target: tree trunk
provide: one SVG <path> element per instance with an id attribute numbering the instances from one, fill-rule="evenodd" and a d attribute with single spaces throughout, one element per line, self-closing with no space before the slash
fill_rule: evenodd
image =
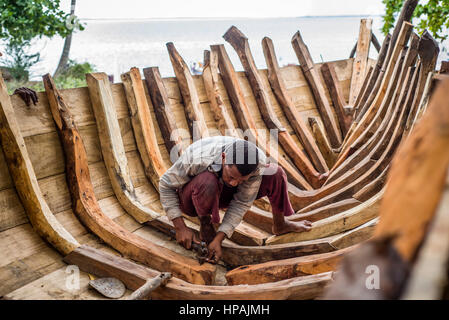
<path id="1" fill-rule="evenodd" d="M 72 29 L 72 33 L 69 34 L 65 39 L 63 50 L 60 58 L 59 63 L 54 74 L 54 77 L 56 77 L 62 73 L 67 66 L 69 58 L 69 54 L 72 40 L 73 31 Z M 76 4 L 76 0 L 71 0 L 71 7 L 70 11 L 71 17 L 73 17 L 75 10 Z"/>

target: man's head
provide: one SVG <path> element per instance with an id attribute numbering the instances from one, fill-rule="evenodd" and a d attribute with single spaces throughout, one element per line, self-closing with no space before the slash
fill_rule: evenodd
<path id="1" fill-rule="evenodd" d="M 225 184 L 229 186 L 235 187 L 240 184 L 249 179 L 250 175 L 257 169 L 259 162 L 259 155 L 258 148 L 253 143 L 243 140 L 236 140 L 233 144 L 222 153 L 222 159 L 223 167 L 222 178 Z"/>

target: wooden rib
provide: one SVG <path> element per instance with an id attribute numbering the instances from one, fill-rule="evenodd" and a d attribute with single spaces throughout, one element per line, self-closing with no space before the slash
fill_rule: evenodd
<path id="1" fill-rule="evenodd" d="M 356 118 L 358 114 L 358 111 L 357 106 L 359 106 L 362 100 L 362 99 L 366 92 L 369 88 L 368 87 L 373 74 L 374 66 L 370 66 L 367 73 L 363 84 L 356 101 L 355 103 L 355 107 L 353 109 L 352 118 Z M 349 132 L 349 127 L 348 130 Z"/>
<path id="2" fill-rule="evenodd" d="M 59 251 L 63 255 L 68 254 L 81 245 L 72 237 L 72 236 L 58 221 L 54 216 L 47 204 L 40 189 L 24 140 L 7 91 L 6 85 L 2 76 L 0 74 L 0 140 L 8 170 L 25 211 L 34 229 L 44 240 L 48 242 Z"/>
<path id="3" fill-rule="evenodd" d="M 346 199 L 318 208 L 314 210 L 300 210 L 297 214 L 287 217 L 288 220 L 293 221 L 298 221 L 306 219 L 307 220 L 313 222 L 321 220 L 350 209 L 359 205 L 363 203 L 362 202 L 353 198 L 349 198 L 351 199 Z"/>
<path id="4" fill-rule="evenodd" d="M 380 52 L 381 48 L 381 45 L 380 45 L 378 40 L 374 33 L 371 33 L 371 42 L 375 48 L 377 52 Z M 357 40 L 353 48 L 350 53 L 349 58 L 354 58 L 357 48 L 358 42 Z"/>
<path id="5" fill-rule="evenodd" d="M 379 219 L 378 217 L 356 228 L 335 237 L 329 243 L 337 250 L 349 247 L 362 242 L 370 239 L 374 233 L 374 230 L 378 223 Z"/>
<path id="6" fill-rule="evenodd" d="M 377 91 L 381 84 L 386 68 L 386 57 L 390 47 L 391 35 L 387 34 L 385 38 L 378 56 L 377 61 L 374 67 L 365 91 L 359 97 L 356 102 L 353 119 L 358 119 L 362 119 L 361 118 L 371 103 L 369 101 L 374 98 L 377 93 Z"/>
<path id="7" fill-rule="evenodd" d="M 206 50 L 204 52 L 204 64 L 202 76 L 204 84 L 211 108 L 220 133 L 224 136 L 228 135 L 241 138 L 235 127 L 231 117 L 227 111 L 226 107 L 224 104 L 223 99 L 219 91 L 218 59 L 217 52 Z"/>
<path id="8" fill-rule="evenodd" d="M 183 150 L 182 138 L 179 132 L 165 86 L 164 85 L 158 67 L 143 68 L 143 71 L 147 87 L 153 106 L 156 117 L 166 148 L 169 153 L 174 152 L 181 154 Z"/>
<path id="9" fill-rule="evenodd" d="M 326 162 L 328 167 L 330 168 L 334 166 L 336 159 L 337 161 L 337 156 L 331 148 L 323 132 L 316 119 L 314 118 L 309 118 L 308 120 L 314 136 L 321 153 L 323 156 Z"/>
<path id="10" fill-rule="evenodd" d="M 347 154 L 347 150 L 352 144 L 364 131 L 369 125 L 377 113 L 387 93 L 394 89 L 391 79 L 396 69 L 397 71 L 397 63 L 401 56 L 401 53 L 410 36 L 412 29 L 412 25 L 404 21 L 401 31 L 400 36 L 393 51 L 392 55 L 385 73 L 382 79 L 382 83 L 372 104 L 359 122 L 356 120 L 352 123 L 355 127 L 351 134 L 344 143 L 339 158 L 343 157 Z"/>
<path id="11" fill-rule="evenodd" d="M 164 174 L 167 169 L 162 158 L 157 141 L 154 126 L 152 121 L 148 102 L 146 98 L 144 89 L 139 69 L 132 67 L 130 71 L 121 75 L 122 80 L 129 108 L 134 135 L 141 158 L 145 169 L 145 173 L 147 177 L 151 182 L 156 190 L 159 190 L 159 179 Z"/>
<path id="12" fill-rule="evenodd" d="M 231 102 L 231 105 L 233 109 L 240 127 L 244 131 L 244 135 L 251 141 L 257 144 L 269 157 L 272 156 L 284 169 L 290 181 L 296 185 L 308 190 L 313 189 L 310 185 L 287 160 L 282 157 L 275 158 L 276 150 L 272 151 L 270 146 L 258 136 L 257 128 L 245 102 L 242 91 L 233 66 L 223 45 L 212 45 L 210 50 L 216 51 L 219 61 L 219 68 L 223 82 Z"/>
<path id="13" fill-rule="evenodd" d="M 432 221 L 424 243 L 418 254 L 417 260 L 413 268 L 408 281 L 407 287 L 401 299 L 412 300 L 437 300 L 443 298 L 444 289 L 447 283 L 447 264 L 449 257 L 449 243 L 448 239 L 449 231 L 449 175 L 447 175 L 446 186 L 438 206 L 438 208 Z"/>
<path id="14" fill-rule="evenodd" d="M 277 236 L 272 236 L 266 240 L 266 245 L 278 244 L 309 240 L 330 236 L 352 229 L 376 217 L 378 214 L 382 192 L 380 192 L 372 198 L 358 206 L 341 213 L 335 215 L 312 223 L 312 227 L 310 231 L 299 233 L 289 233 Z"/>
<path id="15" fill-rule="evenodd" d="M 197 92 L 189 68 L 176 49 L 173 43 L 169 41 L 166 45 L 179 87 L 183 100 L 187 120 L 193 140 L 195 141 L 209 136 L 208 130 L 201 108 Z"/>
<path id="16" fill-rule="evenodd" d="M 247 300 L 276 299 L 310 299 L 315 298 L 321 294 L 325 285 L 331 281 L 332 277 L 332 272 L 315 275 L 295 278 L 272 283 L 248 286 L 209 286 L 193 285 L 179 279 L 174 278 L 170 279 L 164 287 L 160 287 L 152 292 L 152 297 L 156 299 L 178 299 L 189 300 L 193 299 L 200 300 L 228 300 L 243 299 Z M 120 279 L 128 289 L 135 290 L 142 286 L 148 279 L 158 276 L 159 273 L 153 270 L 133 263 L 125 259 L 102 252 L 83 247 L 81 247 L 65 258 L 66 263 L 77 265 L 83 271 L 102 277 L 114 277 Z"/>
<path id="17" fill-rule="evenodd" d="M 245 265 L 234 269 L 226 273 L 226 278 L 228 285 L 239 285 L 243 284 L 252 285 L 274 282 L 300 276 L 304 276 L 334 271 L 342 258 L 345 254 L 355 249 L 355 247 L 348 248 L 328 253 L 274 261 L 253 265 Z"/>
<path id="18" fill-rule="evenodd" d="M 427 111 L 408 138 L 398 151 L 393 162 L 387 183 L 387 187 L 381 208 L 380 221 L 375 233 L 376 237 L 394 234 L 398 235 L 393 242 L 395 247 L 403 258 L 407 261 L 413 260 L 417 249 L 426 233 L 428 223 L 432 218 L 441 197 L 446 180 L 446 174 L 449 163 L 449 135 L 447 130 L 441 130 L 437 128 L 446 128 L 449 124 L 449 81 L 445 81 L 437 89 L 431 101 Z"/>
<path id="19" fill-rule="evenodd" d="M 323 173 L 329 170 L 325 160 L 318 147 L 310 131 L 305 123 L 300 116 L 289 94 L 288 94 L 284 80 L 281 74 L 280 68 L 277 60 L 272 40 L 265 36 L 262 41 L 262 45 L 265 58 L 268 69 L 268 79 L 280 106 L 284 112 L 289 122 L 305 149 L 317 170 Z"/>
<path id="20" fill-rule="evenodd" d="M 142 205 L 135 192 L 129 171 L 128 164 L 113 99 L 108 76 L 104 73 L 92 73 L 86 75 L 86 80 L 88 85 L 89 93 L 96 120 L 98 133 L 103 157 L 114 192 L 119 202 L 126 211 L 140 223 L 142 223 L 160 216 L 158 213 Z"/>
<path id="21" fill-rule="evenodd" d="M 392 37 L 391 40 L 391 47 L 395 47 L 396 43 L 400 38 L 401 29 L 404 23 L 405 22 L 410 23 L 414 12 L 419 0 L 406 0 L 403 5 L 395 27 L 393 31 Z"/>
<path id="22" fill-rule="evenodd" d="M 351 79 L 350 91 L 349 96 L 349 105 L 354 106 L 358 95 L 362 86 L 366 71 L 367 64 L 372 34 L 372 19 L 361 19 L 358 40 L 357 45 L 356 56 L 353 65 L 353 71 Z"/>
<path id="23" fill-rule="evenodd" d="M 345 113 L 344 106 L 346 105 L 341 87 L 340 87 L 337 75 L 333 66 L 328 63 L 324 63 L 321 67 L 321 71 L 326 85 L 329 91 L 330 96 L 333 103 L 334 109 L 336 113 L 343 136 L 345 136 L 347 133 L 352 121 L 352 116 Z"/>
<path id="24" fill-rule="evenodd" d="M 249 46 L 248 40 L 244 34 L 233 25 L 224 35 L 223 38 L 230 43 L 237 53 L 244 68 L 263 119 L 270 132 L 276 134 L 280 144 L 285 150 L 301 173 L 305 176 L 307 180 L 314 188 L 318 188 L 323 184 L 324 180 L 320 179 L 320 175 L 313 166 L 309 159 L 294 141 L 290 135 L 281 124 L 274 111 L 268 96 L 267 89 L 265 88 L 252 56 Z"/>
<path id="25" fill-rule="evenodd" d="M 104 214 L 99 205 L 95 196 L 90 176 L 84 145 L 69 110 L 55 86 L 52 77 L 48 74 L 43 77 L 44 84 L 53 118 L 62 143 L 66 161 L 66 174 L 68 186 L 72 200 L 72 209 L 85 226 L 105 242 L 126 256 L 162 271 L 172 272 L 177 276 L 190 282 L 201 284 L 210 284 L 214 282 L 215 267 L 209 264 L 201 265 L 196 261 L 170 251 L 166 248 L 161 247 L 139 237 L 120 226 Z"/>
<path id="26" fill-rule="evenodd" d="M 326 129 L 330 143 L 333 148 L 337 148 L 341 145 L 342 141 L 341 135 L 328 101 L 316 67 L 315 66 L 309 51 L 303 40 L 299 31 L 293 36 L 291 42 L 301 66 L 301 68 L 312 92 L 316 103 L 316 105 Z"/>

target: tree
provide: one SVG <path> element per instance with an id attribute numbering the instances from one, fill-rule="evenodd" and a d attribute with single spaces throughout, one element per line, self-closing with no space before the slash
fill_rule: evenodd
<path id="1" fill-rule="evenodd" d="M 413 18 L 419 19 L 416 26 L 417 30 L 420 34 L 426 29 L 433 34 L 433 37 L 438 40 L 442 41 L 446 40 L 448 36 L 447 32 L 447 28 L 449 28 L 449 0 L 429 0 L 422 4 L 418 4 L 414 12 Z M 394 25 L 397 13 L 399 13 L 402 7 L 404 0 L 382 0 L 386 7 L 385 15 L 383 17 L 384 24 L 381 31 L 386 35 Z"/>
<path id="2" fill-rule="evenodd" d="M 54 77 L 56 77 L 62 73 L 67 68 L 69 60 L 69 55 L 72 39 L 73 32 L 66 36 L 63 49 L 58 65 L 54 74 Z M 76 0 L 71 0 L 71 5 L 70 18 L 69 16 L 70 21 L 71 22 L 69 22 L 73 29 L 75 29 L 75 28 L 78 23 L 74 14 L 76 5 Z"/>
<path id="3" fill-rule="evenodd" d="M 24 54 L 30 46 L 32 40 L 36 38 L 51 37 L 58 35 L 65 38 L 77 28 L 83 31 L 84 27 L 82 25 L 76 24 L 74 29 L 73 24 L 69 23 L 70 15 L 59 9 L 60 4 L 60 0 L 0 0 L 0 38 L 10 50 L 5 52 L 14 55 L 10 59 L 10 64 L 18 58 L 16 57 L 21 57 L 21 61 L 28 56 L 33 58 L 32 62 L 36 63 L 36 54 Z M 19 67 L 24 68 L 29 68 L 30 61 L 26 61 Z"/>

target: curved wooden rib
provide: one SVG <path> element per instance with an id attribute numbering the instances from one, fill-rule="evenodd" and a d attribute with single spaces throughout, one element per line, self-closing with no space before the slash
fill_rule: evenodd
<path id="1" fill-rule="evenodd" d="M 24 209 L 35 231 L 45 240 L 58 250 L 63 255 L 68 254 L 81 245 L 72 237 L 54 216 L 43 197 L 30 159 L 11 103 L 3 77 L 0 74 L 0 140 L 4 153 L 9 172 Z"/>
<path id="2" fill-rule="evenodd" d="M 130 258 L 162 271 L 168 271 L 187 281 L 200 284 L 209 284 L 213 282 L 215 270 L 214 266 L 207 264 L 200 266 L 198 262 L 175 253 L 154 244 L 131 233 L 117 224 L 103 213 L 96 199 L 91 181 L 85 148 L 70 112 L 56 88 L 51 77 L 48 73 L 43 79 L 51 111 L 64 149 L 66 160 L 66 174 L 68 186 L 71 196 L 73 210 L 86 227 L 112 247 Z"/>
<path id="3" fill-rule="evenodd" d="M 356 118 L 357 116 L 357 106 L 360 105 L 361 102 L 363 97 L 369 88 L 368 87 L 373 74 L 374 66 L 370 66 L 366 74 L 365 79 L 362 86 L 356 101 L 355 103 L 355 107 L 353 107 L 352 112 L 351 118 Z M 349 132 L 349 128 L 350 128 L 349 126 L 348 130 Z"/>
<path id="4" fill-rule="evenodd" d="M 300 64 L 302 70 L 316 101 L 316 105 L 326 129 L 330 143 L 333 148 L 339 148 L 342 142 L 342 138 L 337 122 L 336 122 L 325 93 L 322 83 L 309 51 L 303 40 L 299 31 L 292 38 L 291 42 Z"/>
<path id="5" fill-rule="evenodd" d="M 394 234 L 398 234 L 394 241 L 394 246 L 406 261 L 410 261 L 414 259 L 417 248 L 421 243 L 441 197 L 446 180 L 446 174 L 449 163 L 449 112 L 449 101 L 447 97 L 449 90 L 449 81 L 444 81 L 437 89 L 431 101 L 427 111 L 408 138 L 398 151 L 392 165 L 383 202 L 381 207 L 380 222 L 375 232 L 376 237 Z"/>
<path id="6" fill-rule="evenodd" d="M 333 167 L 337 159 L 337 155 L 334 153 L 329 144 L 326 137 L 318 123 L 316 119 L 317 118 L 308 118 L 309 124 L 312 129 L 312 132 L 319 148 L 321 153 L 324 157 L 328 167 Z"/>
<path id="7" fill-rule="evenodd" d="M 337 75 L 333 66 L 328 63 L 324 63 L 321 67 L 321 72 L 323 76 L 326 85 L 329 91 L 330 96 L 335 110 L 340 127 L 343 136 L 347 136 L 346 135 L 352 122 L 352 116 L 345 113 L 344 107 L 346 104 L 344 100 L 342 90 L 339 84 Z"/>
<path id="8" fill-rule="evenodd" d="M 319 188 L 324 182 L 308 158 L 301 149 L 300 149 L 286 130 L 281 124 L 274 111 L 270 101 L 268 95 L 256 66 L 250 50 L 248 40 L 241 31 L 233 26 L 224 34 L 223 38 L 230 43 L 237 53 L 244 68 L 263 119 L 270 132 L 276 134 L 280 144 L 284 149 L 299 170 L 306 178 L 309 183 L 315 188 Z"/>
<path id="9" fill-rule="evenodd" d="M 351 81 L 349 97 L 349 105 L 354 106 L 362 85 L 366 70 L 368 58 L 371 39 L 372 33 L 372 19 L 361 19 L 360 27 L 357 45 L 356 56 L 354 60 Z"/>
<path id="10" fill-rule="evenodd" d="M 139 70 L 132 67 L 130 71 L 121 75 L 131 116 L 133 130 L 140 156 L 144 165 L 146 175 L 153 185 L 156 190 L 159 190 L 159 179 L 167 169 L 160 153 L 150 112 Z"/>
<path id="11" fill-rule="evenodd" d="M 114 192 L 119 202 L 125 210 L 140 223 L 143 223 L 159 216 L 159 214 L 148 208 L 142 205 L 137 196 L 129 172 L 128 164 L 116 112 L 113 101 L 111 88 L 108 77 L 105 73 L 93 73 L 85 75 L 87 82 L 92 106 L 94 111 L 103 157 Z"/>
<path id="12" fill-rule="evenodd" d="M 345 156 L 347 154 L 347 150 L 357 138 L 361 135 L 368 125 L 369 125 L 379 109 L 387 93 L 394 89 L 391 81 L 390 81 L 401 55 L 401 53 L 410 36 L 413 27 L 409 22 L 404 22 L 401 29 L 398 40 L 392 52 L 391 59 L 389 59 L 388 64 L 379 89 L 372 103 L 367 111 L 363 116 L 360 121 L 355 120 L 353 123 L 354 129 L 348 139 L 343 143 L 340 158 Z M 336 165 L 338 167 L 338 161 Z"/>
<path id="13" fill-rule="evenodd" d="M 318 208 L 314 210 L 301 210 L 297 212 L 297 214 L 287 217 L 288 220 L 294 221 L 298 221 L 306 219 L 307 220 L 313 222 L 323 219 L 327 218 L 334 215 L 345 211 L 355 207 L 361 204 L 362 202 L 357 200 L 353 198 L 343 200 Z"/>
<path id="14" fill-rule="evenodd" d="M 166 44 L 170 58 L 183 99 L 186 117 L 192 135 L 193 141 L 195 141 L 209 136 L 208 129 L 202 112 L 200 103 L 196 89 L 189 68 L 176 49 L 173 43 L 170 42 Z"/>
<path id="15" fill-rule="evenodd" d="M 158 124 L 166 147 L 170 155 L 173 152 L 182 153 L 183 149 L 182 138 L 179 133 L 166 89 L 163 83 L 158 67 L 143 68 L 143 71 L 148 91 L 151 99 Z"/>
<path id="16" fill-rule="evenodd" d="M 209 300 L 229 300 L 242 299 L 246 300 L 277 299 L 311 299 L 315 298 L 321 294 L 324 288 L 332 279 L 332 272 L 328 272 L 321 274 L 290 279 L 267 284 L 234 286 L 204 286 L 191 284 L 176 278 L 170 279 L 165 287 L 160 287 L 152 292 L 152 297 L 156 299 Z M 79 266 L 81 270 L 102 277 L 115 277 L 120 279 L 128 289 L 135 290 L 144 284 L 149 278 L 155 278 L 159 273 L 152 270 L 119 257 L 96 250 L 92 250 L 83 246 L 79 248 L 69 255 L 64 259 L 67 263 Z"/>
<path id="17" fill-rule="evenodd" d="M 329 170 L 327 165 L 311 133 L 300 116 L 288 92 L 278 64 L 272 40 L 265 36 L 262 41 L 262 45 L 265 58 L 268 69 L 268 79 L 279 104 L 283 110 L 290 124 L 304 147 L 315 167 L 319 171 L 323 173 Z"/>
<path id="18" fill-rule="evenodd" d="M 243 97 L 243 94 L 233 66 L 223 45 L 212 45 L 211 50 L 216 52 L 219 60 L 219 68 L 222 78 L 224 84 L 230 99 L 235 114 L 241 128 L 244 132 L 244 135 L 251 141 L 255 143 L 269 156 L 274 156 L 276 152 L 272 152 L 270 146 L 258 136 L 257 129 Z M 313 189 L 310 185 L 284 157 L 279 157 L 275 159 L 283 167 L 292 183 L 308 190 Z"/>
<path id="19" fill-rule="evenodd" d="M 380 193 L 360 205 L 349 210 L 321 220 L 312 223 L 312 227 L 310 231 L 299 233 L 289 233 L 282 235 L 269 237 L 266 241 L 266 245 L 278 244 L 309 240 L 331 236 L 357 227 L 371 219 L 375 218 L 378 214 L 382 192 Z"/>
<path id="20" fill-rule="evenodd" d="M 226 278 L 228 285 L 239 285 L 243 284 L 252 285 L 274 282 L 300 276 L 304 276 L 334 271 L 342 258 L 345 254 L 354 250 L 356 246 L 332 252 L 288 259 L 268 262 L 262 264 L 250 265 L 245 265 L 230 271 L 226 273 Z"/>

